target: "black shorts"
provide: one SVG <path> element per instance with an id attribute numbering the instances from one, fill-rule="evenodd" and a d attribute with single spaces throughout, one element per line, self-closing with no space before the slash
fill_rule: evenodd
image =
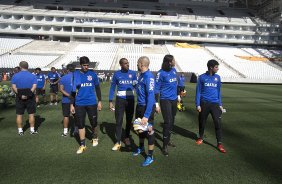
<path id="1" fill-rule="evenodd" d="M 19 115 L 23 115 L 25 111 L 25 109 L 27 110 L 28 114 L 32 114 L 36 113 L 36 102 L 34 97 L 31 98 L 26 100 L 20 100 L 20 99 L 16 97 L 16 114 Z"/>
<path id="2" fill-rule="evenodd" d="M 146 106 L 138 105 L 136 107 L 135 115 L 135 119 L 140 118 L 142 119 L 146 110 Z M 154 115 L 156 107 L 155 104 L 152 109 L 151 115 L 150 116 L 148 120 L 148 123 L 154 124 Z"/>
<path id="3" fill-rule="evenodd" d="M 57 84 L 55 85 L 50 85 L 50 93 L 52 93 L 57 94 L 58 92 L 58 85 Z"/>
<path id="4" fill-rule="evenodd" d="M 36 95 L 39 96 L 40 95 L 45 96 L 45 90 L 42 89 L 44 88 L 36 88 Z"/>
<path id="5" fill-rule="evenodd" d="M 87 113 L 89 121 L 92 127 L 92 128 L 97 127 L 97 105 L 90 105 L 88 106 L 75 106 L 76 120 L 76 126 L 80 129 L 84 128 L 85 127 L 85 123 L 86 113 Z"/>
<path id="6" fill-rule="evenodd" d="M 70 115 L 70 103 L 62 103 L 62 108 L 63 116 L 65 117 L 69 117 Z"/>

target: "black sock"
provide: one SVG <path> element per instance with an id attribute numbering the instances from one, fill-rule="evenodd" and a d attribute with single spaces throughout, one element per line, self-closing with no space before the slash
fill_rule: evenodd
<path id="1" fill-rule="evenodd" d="M 152 157 L 153 155 L 153 151 L 155 150 L 148 150 L 148 156 Z"/>
<path id="2" fill-rule="evenodd" d="M 140 149 L 144 148 L 144 143 L 139 142 L 141 143 L 139 143 L 139 148 L 142 148 Z"/>
<path id="3" fill-rule="evenodd" d="M 85 146 L 85 139 L 81 140 L 80 144 L 81 146 Z"/>

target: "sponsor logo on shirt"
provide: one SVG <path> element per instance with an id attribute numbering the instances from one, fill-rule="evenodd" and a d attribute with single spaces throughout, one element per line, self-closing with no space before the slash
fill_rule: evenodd
<path id="1" fill-rule="evenodd" d="M 169 79 L 170 84 L 172 82 L 176 82 L 178 80 L 176 78 L 173 78 Z"/>
<path id="2" fill-rule="evenodd" d="M 92 87 L 92 83 L 83 83 L 82 82 L 81 87 Z"/>
<path id="3" fill-rule="evenodd" d="M 153 91 L 154 89 L 154 85 L 155 83 L 153 78 L 150 78 L 149 89 L 149 91 Z"/>
<path id="4" fill-rule="evenodd" d="M 132 84 L 133 83 L 132 80 L 121 80 L 120 79 L 119 84 Z"/>
<path id="5" fill-rule="evenodd" d="M 87 78 L 88 81 L 92 81 L 92 76 L 90 75 L 88 75 Z"/>
<path id="6" fill-rule="evenodd" d="M 158 82 L 160 75 L 160 73 L 157 73 L 156 80 Z"/>
<path id="7" fill-rule="evenodd" d="M 217 87 L 217 84 L 215 83 L 204 83 L 204 86 L 209 87 Z"/>

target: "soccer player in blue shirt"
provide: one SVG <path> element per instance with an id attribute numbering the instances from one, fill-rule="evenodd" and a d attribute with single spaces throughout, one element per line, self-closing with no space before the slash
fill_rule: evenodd
<path id="1" fill-rule="evenodd" d="M 75 96 L 74 100 L 71 98 L 71 112 L 76 114 L 76 126 L 78 127 L 79 131 L 80 142 L 80 146 L 76 153 L 79 154 L 83 153 L 86 149 L 85 140 L 85 123 L 86 113 L 88 114 L 88 118 L 90 122 L 92 129 L 92 146 L 98 146 L 98 138 L 97 115 L 98 117 L 97 110 L 102 110 L 101 95 L 101 91 L 97 74 L 93 71 L 89 70 L 89 65 L 90 61 L 88 57 L 84 56 L 80 57 L 80 61 L 81 69 L 74 72 L 73 76 L 73 87 L 72 91 L 74 92 Z M 98 99 L 98 104 L 97 102 L 96 95 Z M 96 94 L 95 93 L 96 90 Z"/>
<path id="2" fill-rule="evenodd" d="M 137 100 L 137 104 L 135 114 L 135 119 L 140 118 L 141 120 L 141 124 L 146 126 L 149 122 L 152 125 L 153 125 L 155 109 L 155 78 L 154 76 L 149 69 L 149 67 L 150 61 L 148 57 L 144 56 L 143 56 L 138 59 L 138 63 L 137 65 L 139 73 L 140 71 L 140 75 L 138 78 L 137 87 L 136 85 Z M 144 142 L 145 138 L 148 138 L 148 154 L 145 160 L 142 164 L 142 166 L 147 166 L 151 164 L 154 160 L 153 156 L 155 137 L 153 127 L 154 126 L 149 126 L 148 130 L 138 134 L 139 136 L 139 146 L 135 152 L 134 151 L 133 156 L 136 156 L 144 152 L 145 152 L 144 146 Z"/>
<path id="3" fill-rule="evenodd" d="M 52 71 L 48 73 L 48 81 L 50 84 L 50 105 L 53 105 L 54 102 L 54 105 L 57 105 L 58 99 L 58 84 L 60 77 L 60 76 L 56 71 L 55 67 L 52 67 L 51 70 Z"/>
<path id="4" fill-rule="evenodd" d="M 36 68 L 35 71 L 35 75 L 37 79 L 36 97 L 37 108 L 38 107 L 40 107 L 39 99 L 39 95 L 41 95 L 43 98 L 44 103 L 46 103 L 46 94 L 45 96 L 46 82 L 47 82 L 46 77 L 42 72 L 41 74 L 41 70 L 40 68 Z"/>
<path id="5" fill-rule="evenodd" d="M 208 70 L 207 72 L 199 76 L 197 83 L 196 92 L 196 108 L 199 113 L 199 137 L 195 143 L 199 145 L 203 143 L 203 138 L 206 121 L 209 114 L 211 114 L 214 122 L 217 142 L 217 147 L 221 153 L 226 153 L 225 149 L 224 149 L 221 141 L 222 137 L 221 126 L 221 115 L 223 110 L 221 98 L 221 78 L 217 73 L 219 68 L 218 67 L 219 63 L 215 60 L 209 60 L 207 64 Z"/>
<path id="6" fill-rule="evenodd" d="M 23 117 L 22 117 L 26 109 L 29 115 L 30 133 L 31 134 L 37 134 L 37 132 L 34 127 L 35 123 L 34 113 L 36 112 L 36 105 L 34 91 L 35 93 L 37 82 L 36 77 L 28 71 L 28 63 L 25 61 L 21 61 L 19 64 L 21 71 L 15 74 L 13 77 L 11 82 L 13 91 L 16 93 L 16 115 L 17 113 L 16 121 L 18 128 L 18 133 L 21 137 L 24 134 L 22 126 Z"/>
<path id="7" fill-rule="evenodd" d="M 185 91 L 185 78 L 184 73 L 180 73 L 182 74 L 178 77 L 178 94 L 182 94 L 180 93 Z"/>
<path id="8" fill-rule="evenodd" d="M 59 86 L 60 91 L 62 94 L 63 95 L 62 100 L 62 110 L 64 118 L 63 121 L 63 127 L 64 127 L 62 135 L 64 137 L 66 137 L 68 133 L 69 120 L 70 112 L 70 101 L 69 97 L 71 96 L 72 88 L 73 73 L 75 69 L 75 66 L 72 64 L 68 64 L 66 70 L 66 74 L 60 79 Z"/>
<path id="9" fill-rule="evenodd" d="M 129 139 L 132 120 L 134 112 L 134 87 L 137 82 L 137 78 L 136 73 L 135 71 L 129 70 L 129 63 L 127 59 L 125 58 L 121 58 L 119 62 L 120 66 L 121 66 L 121 70 L 115 72 L 113 76 L 109 93 L 109 107 L 112 112 L 114 108 L 113 103 L 113 98 L 115 91 L 116 85 L 117 87 L 117 91 L 115 105 L 116 132 L 116 143 L 112 149 L 114 151 L 120 150 L 121 146 L 122 126 L 124 113 L 125 111 L 126 115 L 126 122 L 125 137 L 124 141 L 126 146 L 130 146 L 130 139 Z"/>
<path id="10" fill-rule="evenodd" d="M 157 73 L 156 80 L 156 86 L 155 90 L 156 102 L 157 102 L 160 96 L 160 107 L 158 103 L 156 103 L 156 112 L 159 113 L 161 109 L 164 122 L 163 131 L 163 144 L 162 153 L 166 156 L 168 156 L 168 146 L 176 147 L 170 140 L 171 134 L 174 124 L 177 108 L 177 103 L 178 99 L 177 94 L 177 74 L 175 69 L 174 68 L 175 64 L 175 60 L 173 56 L 171 55 L 165 55 L 164 60 L 163 58 L 162 69 Z"/>

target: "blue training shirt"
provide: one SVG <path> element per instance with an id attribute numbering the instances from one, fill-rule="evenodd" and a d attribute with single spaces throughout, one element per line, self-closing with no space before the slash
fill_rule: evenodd
<path id="1" fill-rule="evenodd" d="M 133 99 L 134 97 L 134 87 L 137 82 L 137 79 L 136 72 L 131 70 L 126 71 L 120 70 L 118 71 L 116 71 L 113 76 L 109 93 L 109 101 L 112 101 L 114 96 L 116 85 L 117 87 L 117 97 L 124 99 Z"/>
<path id="2" fill-rule="evenodd" d="M 160 94 L 160 99 L 172 100 L 176 100 L 177 98 L 177 76 L 176 71 L 172 69 L 169 71 L 165 71 L 161 69 L 162 70 L 159 70 L 156 77 L 156 81 L 155 94 Z"/>
<path id="3" fill-rule="evenodd" d="M 93 71 L 89 70 L 86 72 L 85 73 L 80 71 L 81 70 L 78 70 L 74 72 L 73 87 L 73 91 L 76 91 L 77 93 L 75 99 L 75 105 L 77 106 L 81 106 L 96 105 L 97 103 L 96 97 L 95 86 L 99 85 L 99 80 L 96 73 Z"/>
<path id="4" fill-rule="evenodd" d="M 39 74 L 35 74 L 35 76 L 37 80 L 37 89 L 42 89 L 43 88 L 45 83 L 46 77 L 44 74 L 40 73 Z"/>
<path id="5" fill-rule="evenodd" d="M 137 101 L 138 105 L 146 106 L 146 111 L 145 109 L 144 117 L 149 118 L 153 109 L 153 107 L 155 103 L 155 95 L 154 97 L 155 91 L 155 84 L 154 75 L 149 71 L 151 70 L 147 70 L 146 72 L 140 74 L 140 76 L 139 76 L 136 90 L 137 92 Z"/>
<path id="6" fill-rule="evenodd" d="M 16 88 L 19 89 L 24 89 L 28 88 L 31 89 L 33 85 L 33 84 L 37 84 L 37 80 L 35 76 L 31 73 L 28 71 L 21 71 L 13 75 L 11 83 L 16 85 Z"/>
<path id="7" fill-rule="evenodd" d="M 59 84 L 64 86 L 64 91 L 65 91 L 69 94 L 71 94 L 72 88 L 73 73 L 71 72 L 69 72 L 69 73 L 63 76 L 59 82 Z M 70 103 L 69 97 L 63 95 L 62 102 L 63 103 Z"/>
<path id="8" fill-rule="evenodd" d="M 53 73 L 54 72 L 49 72 L 48 75 L 48 79 L 51 81 L 49 82 L 53 83 L 60 79 L 60 76 L 57 72 Z M 49 84 L 51 85 L 53 84 Z"/>
<path id="9" fill-rule="evenodd" d="M 178 86 L 183 87 L 185 86 L 185 77 L 183 76 L 184 77 L 180 76 L 178 78 Z"/>
<path id="10" fill-rule="evenodd" d="M 219 75 L 218 74 L 210 75 L 209 72 L 207 72 L 199 76 L 197 83 L 196 92 L 196 106 L 200 106 L 200 101 L 204 101 L 206 102 L 219 104 L 220 106 L 222 105 L 221 98 L 221 79 Z"/>

